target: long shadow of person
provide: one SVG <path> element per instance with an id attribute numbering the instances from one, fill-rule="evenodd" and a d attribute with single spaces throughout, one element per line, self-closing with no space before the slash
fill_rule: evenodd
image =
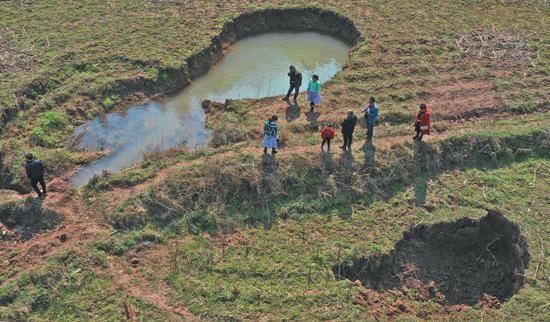
<path id="1" fill-rule="evenodd" d="M 431 145 L 425 142 L 421 141 L 413 141 L 414 157 L 415 162 L 419 167 L 420 172 L 414 181 L 413 185 L 414 189 L 415 199 L 415 204 L 418 206 L 424 206 L 426 203 L 427 190 L 428 186 L 428 181 L 436 177 L 437 177 L 437 173 L 432 172 L 429 165 L 436 160 L 430 160 L 428 156 L 436 155 L 436 153 Z"/>
<path id="2" fill-rule="evenodd" d="M 263 224 L 265 229 L 270 229 L 273 224 L 273 219 L 272 210 L 269 209 L 268 204 L 272 199 L 275 196 L 279 195 L 282 188 L 278 178 L 278 162 L 276 156 L 272 154 L 263 154 L 260 169 L 262 174 L 259 201 L 262 206 L 258 211 L 261 215 L 260 220 Z"/>
<path id="3" fill-rule="evenodd" d="M 304 113 L 306 116 L 307 120 L 311 123 L 317 122 L 321 114 L 320 112 L 315 111 L 311 112 L 309 111 Z"/>
<path id="4" fill-rule="evenodd" d="M 287 122 L 291 122 L 299 118 L 300 114 L 300 108 L 297 102 L 292 103 L 289 101 L 288 100 L 288 105 L 286 110 L 285 117 Z"/>
<path id="5" fill-rule="evenodd" d="M 31 238 L 35 235 L 46 230 L 51 229 L 61 222 L 63 218 L 59 214 L 54 211 L 44 207 L 43 206 L 44 199 L 28 196 L 23 200 L 15 203 L 2 214 L 1 213 L 0 220 L 1 224 L 6 226 L 10 230 L 15 232 L 15 237 L 23 240 L 27 240 Z"/>
<path id="6" fill-rule="evenodd" d="M 364 169 L 367 170 L 373 169 L 375 166 L 375 161 L 376 147 L 370 142 L 365 142 L 363 146 L 362 147 L 363 152 L 364 150 L 364 155 L 365 159 L 364 160 Z"/>
<path id="7" fill-rule="evenodd" d="M 353 175 L 354 155 L 350 152 L 344 152 L 340 157 L 338 169 L 336 173 L 336 181 L 338 189 L 343 192 L 352 192 Z"/>
<path id="8" fill-rule="evenodd" d="M 322 171 L 324 173 L 332 173 L 334 170 L 333 153 L 329 151 L 325 152 L 321 150 L 320 156 Z"/>

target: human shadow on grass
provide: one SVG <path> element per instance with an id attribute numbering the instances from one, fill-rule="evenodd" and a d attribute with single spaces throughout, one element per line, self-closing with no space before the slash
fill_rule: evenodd
<path id="1" fill-rule="evenodd" d="M 320 153 L 321 169 L 324 175 L 327 175 L 333 172 L 335 168 L 333 157 L 334 155 L 331 150 L 329 151 L 321 151 Z"/>
<path id="2" fill-rule="evenodd" d="M 373 142 L 368 142 L 366 140 L 362 147 L 362 149 L 364 153 L 364 161 L 363 165 L 364 169 L 371 169 L 375 167 L 376 157 L 376 146 L 371 143 Z"/>
<path id="3" fill-rule="evenodd" d="M 307 111 L 309 112 L 305 112 L 305 115 L 307 119 L 310 123 L 314 123 L 317 122 L 321 114 L 320 112 L 316 111 L 310 112 L 312 111 Z"/>
<path id="4" fill-rule="evenodd" d="M 300 107 L 297 102 L 290 103 L 292 102 L 288 101 L 288 105 L 285 112 L 285 118 L 288 123 L 292 122 L 300 117 L 301 110 Z"/>
<path id="5" fill-rule="evenodd" d="M 0 223 L 15 233 L 8 236 L 0 237 L 0 240 L 5 239 L 13 239 L 26 240 L 30 239 L 35 235 L 43 231 L 53 228 L 62 221 L 62 217 L 54 211 L 43 207 L 44 199 L 28 197 L 23 200 L 16 200 L 4 203 L 0 207 Z"/>
<path id="6" fill-rule="evenodd" d="M 262 177 L 261 176 L 262 195 L 268 196 L 277 193 L 276 189 L 279 189 L 278 178 L 278 162 L 275 154 L 264 154 L 262 157 L 261 166 L 260 166 Z M 269 209 L 268 202 L 262 202 L 266 206 L 256 210 L 259 212 L 265 212 L 265 217 L 261 221 L 263 224 L 265 229 L 270 229 L 274 222 L 271 211 Z"/>
<path id="7" fill-rule="evenodd" d="M 340 156 L 338 167 L 335 170 L 335 174 L 336 184 L 339 191 L 348 193 L 353 191 L 353 181 L 354 165 L 355 161 L 353 153 L 349 151 L 344 151 Z"/>
<path id="8" fill-rule="evenodd" d="M 352 153 L 321 154 L 319 168 L 319 180 L 311 180 L 308 185 L 300 188 L 299 195 L 290 198 L 288 192 L 275 202 L 283 203 L 295 199 L 307 199 L 315 205 L 311 211 L 320 211 L 329 213 L 328 209 L 340 203 L 352 204 L 359 201 L 365 208 L 377 201 L 386 202 L 395 196 L 412 189 L 414 193 L 412 204 L 432 212 L 436 209 L 426 202 L 430 182 L 437 180 L 442 173 L 455 170 L 480 169 L 490 170 L 537 156 L 547 156 L 543 145 L 535 143 L 541 141 L 541 136 L 531 135 L 527 137 L 511 137 L 502 139 L 496 144 L 493 138 L 456 138 L 442 141 L 437 143 L 415 142 L 393 146 L 390 151 L 384 151 L 384 159 L 391 160 L 385 164 L 380 163 L 376 145 L 363 144 L 364 160 L 363 164 L 357 164 Z M 328 199 L 319 200 L 318 193 L 320 187 L 333 184 L 334 189 Z M 273 177 L 274 169 L 269 163 L 264 166 L 264 178 Z M 478 152 L 489 143 L 497 147 L 507 147 L 494 151 Z M 335 181 L 329 184 L 328 179 Z M 269 200 L 271 206 L 274 200 Z M 285 177 L 284 172 L 280 176 Z M 291 184 L 297 183 L 291 180 Z M 532 146 L 532 149 L 525 149 Z"/>

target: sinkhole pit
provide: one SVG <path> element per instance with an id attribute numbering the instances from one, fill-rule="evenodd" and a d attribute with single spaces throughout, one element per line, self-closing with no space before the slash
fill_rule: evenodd
<path id="1" fill-rule="evenodd" d="M 476 305 L 486 294 L 496 297 L 501 303 L 509 299 L 524 285 L 524 271 L 527 267 L 530 259 L 528 245 L 518 226 L 497 211 L 488 211 L 487 215 L 477 220 L 465 218 L 452 222 L 446 222 L 429 225 L 419 225 L 404 233 L 403 238 L 397 242 L 394 249 L 386 254 L 378 254 L 354 260 L 350 263 L 338 264 L 332 268 L 337 277 L 361 281 L 364 286 L 379 291 L 383 291 L 400 287 L 407 278 L 415 278 L 427 283 L 434 281 L 449 304 L 459 304 Z"/>

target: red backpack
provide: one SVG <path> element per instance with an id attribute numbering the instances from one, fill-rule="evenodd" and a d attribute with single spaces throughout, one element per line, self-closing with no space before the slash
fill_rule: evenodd
<path id="1" fill-rule="evenodd" d="M 328 139 L 326 138 L 334 139 L 335 133 L 334 128 L 331 126 L 325 126 L 322 131 L 321 134 L 322 139 Z"/>

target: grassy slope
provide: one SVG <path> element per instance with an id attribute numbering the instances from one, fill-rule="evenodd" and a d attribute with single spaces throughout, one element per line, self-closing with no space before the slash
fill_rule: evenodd
<path id="1" fill-rule="evenodd" d="M 242 211 L 220 204 L 191 211 L 185 208 L 160 224 L 141 204 L 142 196 L 157 196 L 170 177 L 201 174 L 201 163 L 223 160 L 227 173 L 259 167 L 255 138 L 256 125 L 268 111 L 284 112 L 285 105 L 271 98 L 257 102 L 240 102 L 234 111 L 209 117 L 215 131 L 219 119 L 248 120 L 238 132 L 247 134 L 228 141 L 229 147 L 191 152 L 174 151 L 149 157 L 147 161 L 123 173 L 99 181 L 85 191 L 84 199 L 90 209 L 90 218 L 101 223 L 146 216 L 132 230 L 115 233 L 107 226 L 102 234 L 62 252 L 54 250 L 45 264 L 27 266 L 16 259 L 34 252 L 24 245 L 1 256 L 5 264 L 0 269 L 0 318 L 111 320 L 123 318 L 125 305 L 145 319 L 170 319 L 186 317 L 177 308 L 188 308 L 193 314 L 209 318 L 234 317 L 238 318 L 355 319 L 378 315 L 383 318 L 395 299 L 405 300 L 419 316 L 476 319 L 483 317 L 548 320 L 548 269 L 545 264 L 548 241 L 548 156 L 544 153 L 523 153 L 517 158 L 502 149 L 505 158 L 497 168 L 492 160 L 484 158 L 479 164 L 443 169 L 389 184 L 379 192 L 366 189 L 363 194 L 335 189 L 333 200 L 311 192 L 320 182 L 318 175 L 308 177 L 298 171 L 308 168 L 318 171 L 316 126 L 302 120 L 283 125 L 288 133 L 288 147 L 279 158 L 281 174 L 311 187 L 270 201 L 254 212 L 247 204 Z M 356 48 L 349 66 L 326 87 L 327 107 L 321 121 L 337 121 L 342 111 L 362 103 L 362 97 L 375 92 L 384 109 L 383 117 L 398 124 L 378 127 L 376 165 L 398 176 L 399 159 L 407 160 L 414 150 L 402 142 L 411 132 L 406 124 L 419 98 L 426 97 L 436 108 L 438 134 L 429 143 L 434 146 L 445 141 L 461 143 L 465 134 L 517 138 L 548 128 L 548 114 L 458 124 L 447 119 L 462 116 L 465 106 L 490 114 L 503 112 L 524 113 L 547 107 L 548 43 L 544 19 L 549 9 L 543 6 L 462 2 L 404 2 L 372 1 L 360 6 L 346 2 L 319 1 L 319 6 L 328 7 L 354 19 L 367 40 Z M 265 7 L 299 5 L 302 1 L 242 2 L 203 1 L 184 4 L 123 1 L 109 2 L 44 1 L 22 6 L 21 2 L 0 3 L 1 27 L 18 47 L 29 51 L 34 60 L 30 67 L 1 72 L 0 106 L 9 108 L 13 103 L 12 93 L 37 78 L 56 79 L 47 92 L 26 103 L 30 106 L 8 125 L 0 143 L 8 153 L 8 162 L 20 163 L 20 147 L 30 147 L 63 173 L 88 157 L 57 149 L 74 125 L 84 120 L 65 116 L 66 108 L 82 107 L 87 118 L 112 108 L 119 95 L 108 90 L 115 81 L 137 77 L 156 78 L 159 71 L 135 62 L 157 60 L 167 66 L 179 67 L 187 56 L 205 46 L 226 20 L 241 12 Z M 531 246 L 533 258 L 526 287 L 500 310 L 472 310 L 448 313 L 436 303 L 417 301 L 403 295 L 384 294 L 380 311 L 353 304 L 360 289 L 344 281 L 334 281 L 330 269 L 333 264 L 352 255 L 387 251 L 412 224 L 483 215 L 482 206 L 501 209 L 520 225 Z M 460 59 L 454 41 L 454 33 L 494 28 L 525 37 L 536 54 L 534 67 L 494 66 L 491 62 Z M 49 117 L 42 114 L 49 109 L 60 113 L 63 121 L 43 143 L 32 138 L 30 129 Z M 357 149 L 349 175 L 360 170 L 365 155 Z M 238 231 L 213 237 L 200 232 L 234 228 Z M 534 149 L 536 145 L 519 140 L 518 147 Z M 266 228 L 241 226 L 251 221 L 264 224 Z M 128 264 L 135 257 L 141 259 L 137 269 Z M 164 294 L 166 298 L 147 297 L 145 293 Z M 341 167 L 343 158 L 336 154 L 334 163 Z M 333 173 L 337 180 L 345 180 L 347 176 Z"/>
<path id="2" fill-rule="evenodd" d="M 170 238 L 143 251 L 128 250 L 112 262 L 96 262 L 106 256 L 103 245 L 89 250 L 97 258 L 92 266 L 97 270 L 116 271 L 117 261 L 127 263 L 137 255 L 141 260 L 138 269 L 126 264 L 122 269 L 136 279 L 130 283 L 136 287 L 168 284 L 170 303 L 185 307 L 195 314 L 208 318 L 230 317 L 256 319 L 260 317 L 304 319 L 353 319 L 364 317 L 372 308 L 352 304 L 359 290 L 358 286 L 349 287 L 349 282 L 333 280 L 331 269 L 333 264 L 353 255 L 388 251 L 404 230 L 420 222 L 428 223 L 456 219 L 464 216 L 477 217 L 485 214 L 479 207 L 500 208 L 513 220 L 519 223 L 530 244 L 533 259 L 527 272 L 528 284 L 499 310 L 484 311 L 476 309 L 452 313 L 446 317 L 479 319 L 482 315 L 515 320 L 528 317 L 538 320 L 549 319 L 545 306 L 549 301 L 548 268 L 544 266 L 548 244 L 548 191 L 550 162 L 537 158 L 509 164 L 500 168 L 444 172 L 427 180 L 425 200 L 437 210 L 429 213 L 424 207 L 416 206 L 418 186 L 414 184 L 402 187 L 387 201 L 359 200 L 350 205 L 351 217 L 342 217 L 348 204 L 321 207 L 310 199 L 296 200 L 286 206 L 290 219 L 278 222 L 267 230 L 261 227 L 242 229 L 235 233 L 214 237 L 167 233 Z M 51 274 L 68 274 L 75 279 L 53 279 L 48 283 L 35 282 L 31 285 L 22 274 L 15 280 L 23 290 L 14 302 L 4 308 L 5 312 L 20 312 L 29 307 L 33 310 L 26 317 L 72 317 L 77 306 L 84 310 L 82 317 L 110 318 L 110 314 L 120 314 L 124 298 L 129 298 L 134 311 L 157 318 L 163 316 L 115 285 L 116 276 L 89 272 L 89 267 L 74 266 L 64 273 L 59 272 L 59 265 L 49 267 Z M 435 318 L 444 312 L 439 303 L 414 300 L 400 294 L 384 296 L 382 302 L 389 307 L 395 298 L 406 301 L 415 312 Z M 141 230 L 136 240 L 154 240 L 152 233 Z M 129 241 L 128 234 L 115 237 L 122 244 Z M 13 282 L 1 286 L 4 294 L 8 293 Z M 60 289 L 55 297 L 48 292 L 52 289 Z M 383 318 L 387 311 L 381 310 L 377 314 Z"/>
<path id="3" fill-rule="evenodd" d="M 39 145 L 34 151 L 46 159 L 52 152 L 51 147 L 63 147 L 63 139 L 72 132 L 73 126 L 92 116 L 113 108 L 121 97 L 132 93 L 118 93 L 114 87 L 117 81 L 140 78 L 157 80 L 161 66 L 181 67 L 185 58 L 207 45 L 210 38 L 219 32 L 223 23 L 241 12 L 268 7 L 299 6 L 303 1 L 244 2 L 240 1 L 206 1 L 177 4 L 171 2 L 133 1 L 91 2 L 65 1 L 41 1 L 25 4 L 15 1 L 0 3 L 2 15 L 0 27 L 17 47 L 33 58 L 32 63 L 1 71 L 0 107 L 16 110 L 13 94 L 37 78 L 43 82 L 45 89 L 32 95 L 33 99 L 27 99 L 19 115 L 8 125 L 4 135 L 6 142 L 0 142 L 8 155 L 6 162 L 19 171 L 17 154 L 22 150 Z M 525 4 L 492 5 L 488 2 L 408 2 L 396 4 L 388 1 L 373 1 L 363 5 L 326 1 L 316 2 L 319 6 L 329 8 L 347 15 L 355 21 L 366 40 L 355 48 L 349 67 L 333 81 L 333 85 L 327 88 L 327 105 L 339 110 L 361 104 L 364 96 L 375 93 L 386 109 L 385 118 L 402 120 L 405 112 L 407 121 L 419 97 L 428 97 L 441 108 L 440 116 L 464 113 L 464 109 L 487 111 L 513 110 L 523 112 L 544 106 L 549 99 L 543 85 L 548 73 L 548 40 L 543 32 L 545 28 L 544 16 L 548 13 L 548 7 Z M 460 55 L 455 40 L 455 34 L 494 28 L 510 35 L 524 37 L 533 52 L 534 65 L 527 68 L 495 68 L 491 63 L 459 59 Z M 37 121 L 48 109 L 60 113 L 64 122 L 54 129 L 44 128 Z M 63 173 L 67 167 L 86 160 L 70 155 L 56 155 L 50 158 L 66 165 L 55 174 Z M 67 110 L 82 108 L 84 116 L 66 117 Z M 160 61 L 160 67 L 149 66 L 141 62 Z"/>
<path id="4" fill-rule="evenodd" d="M 532 246 L 534 250 L 542 246 L 536 239 L 548 235 L 548 199 L 544 192 L 549 180 L 547 175 L 550 165 L 547 161 L 529 160 L 503 169 L 487 171 L 474 170 L 446 173 L 438 177 L 428 185 L 427 203 L 441 205 L 434 214 L 413 206 L 415 200 L 414 187 L 396 195 L 386 203 L 367 204 L 359 202 L 352 205 L 352 219 L 341 219 L 333 208 L 326 212 L 313 211 L 305 217 L 276 224 L 271 230 L 255 229 L 245 230 L 225 241 L 212 242 L 204 238 L 194 238 L 192 242 L 181 241 L 175 260 L 182 263 L 168 270 L 166 278 L 174 287 L 177 296 L 183 298 L 193 312 L 207 312 L 212 317 L 232 316 L 242 318 L 245 311 L 252 318 L 266 315 L 271 318 L 328 319 L 354 319 L 365 315 L 362 309 L 349 303 L 357 289 L 348 294 L 348 281 L 334 281 L 330 271 L 332 263 L 341 255 L 357 252 L 361 254 L 388 251 L 404 230 L 417 223 L 455 219 L 465 216 L 476 217 L 484 213 L 478 209 L 478 204 L 505 209 L 511 218 L 521 223 L 522 229 L 529 231 L 527 237 L 534 241 Z M 548 312 L 541 308 L 548 302 L 548 283 L 543 281 L 528 286 L 502 309 L 491 314 L 512 319 L 530 316 L 536 320 L 548 318 Z M 433 313 L 435 304 L 411 301 L 416 311 L 423 310 Z M 484 196 L 474 192 L 481 187 L 494 187 Z M 475 311 L 460 315 L 475 319 L 481 312 Z M 533 182 L 533 171 L 544 175 Z M 532 276 L 533 271 L 541 262 L 531 266 L 528 276 Z M 535 251 L 534 256 L 543 255 Z M 525 208 L 531 209 L 527 215 Z M 532 226 L 539 226 L 531 231 Z"/>

